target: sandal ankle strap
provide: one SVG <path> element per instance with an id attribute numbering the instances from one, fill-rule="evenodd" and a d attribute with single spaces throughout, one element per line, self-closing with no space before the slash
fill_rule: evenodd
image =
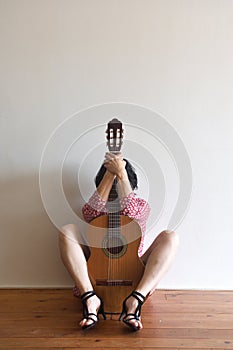
<path id="1" fill-rule="evenodd" d="M 82 301 L 86 300 L 91 297 L 95 295 L 95 294 L 94 290 L 93 290 L 86 292 L 81 295 L 81 297 Z"/>
<path id="2" fill-rule="evenodd" d="M 135 290 L 131 293 L 132 296 L 136 298 L 141 305 L 143 304 L 146 298 L 144 295 L 139 292 Z"/>

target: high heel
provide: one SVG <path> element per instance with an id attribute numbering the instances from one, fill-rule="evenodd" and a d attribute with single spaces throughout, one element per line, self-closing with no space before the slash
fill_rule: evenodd
<path id="1" fill-rule="evenodd" d="M 92 291 L 89 291 L 81 295 L 81 297 L 83 308 L 83 318 L 93 321 L 90 324 L 82 326 L 82 329 L 87 329 L 93 327 L 99 320 L 98 314 L 102 314 L 103 318 L 106 319 L 106 316 L 104 312 L 104 305 L 102 299 L 96 295 L 96 294 L 93 289 Z M 101 303 L 99 308 L 97 312 L 97 314 L 88 312 L 87 304 L 87 300 L 93 296 L 97 296 L 100 300 Z M 95 318 L 94 318 L 90 316 L 95 316 Z"/>
<path id="2" fill-rule="evenodd" d="M 136 291 L 133 291 L 123 302 L 122 312 L 121 313 L 119 319 L 121 321 L 123 317 L 123 321 L 124 323 L 135 331 L 137 331 L 140 329 L 130 322 L 131 321 L 133 320 L 140 321 L 141 309 L 142 306 L 146 299 L 147 298 L 140 293 Z M 136 308 L 135 313 L 127 313 L 126 301 L 131 297 L 131 296 L 138 300 L 138 305 Z M 128 317 L 131 316 L 133 317 Z"/>

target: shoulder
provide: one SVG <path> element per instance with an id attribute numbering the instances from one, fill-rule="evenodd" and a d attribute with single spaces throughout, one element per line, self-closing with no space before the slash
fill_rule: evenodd
<path id="1" fill-rule="evenodd" d="M 144 199 L 139 197 L 135 197 L 136 205 L 138 209 L 138 212 L 142 215 L 148 217 L 151 210 L 149 203 Z"/>
<path id="2" fill-rule="evenodd" d="M 148 201 L 143 198 L 139 197 L 138 198 L 134 192 L 133 199 L 133 201 L 131 202 L 134 207 L 137 207 L 138 212 L 142 213 L 145 212 L 150 212 L 150 207 Z"/>
<path id="3" fill-rule="evenodd" d="M 139 206 L 149 206 L 149 204 L 145 199 L 138 197 L 135 196 L 137 195 L 134 196 L 135 200 Z"/>

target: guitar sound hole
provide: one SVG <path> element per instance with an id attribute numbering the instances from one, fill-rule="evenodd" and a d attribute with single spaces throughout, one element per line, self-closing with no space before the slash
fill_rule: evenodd
<path id="1" fill-rule="evenodd" d="M 117 237 L 114 237 L 109 239 L 107 249 L 110 254 L 120 254 L 121 250 L 122 252 L 123 247 L 123 243 L 121 239 Z"/>
<path id="2" fill-rule="evenodd" d="M 123 246 L 116 246 L 118 247 L 107 248 L 108 252 L 113 255 L 120 254 L 121 250 L 122 252 Z"/>
<path id="3" fill-rule="evenodd" d="M 106 255 L 117 258 L 121 256 L 126 252 L 127 247 L 124 243 L 123 240 L 119 237 L 110 237 L 106 238 L 105 238 L 104 242 L 103 247 L 104 250 Z"/>

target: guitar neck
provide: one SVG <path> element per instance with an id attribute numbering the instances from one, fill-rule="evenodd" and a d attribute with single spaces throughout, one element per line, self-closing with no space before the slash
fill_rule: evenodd
<path id="1" fill-rule="evenodd" d="M 120 234 L 120 205 L 117 190 L 117 181 L 115 178 L 108 198 L 108 229 L 109 235 L 114 236 Z M 118 119 L 114 118 L 108 124 L 106 132 L 107 136 L 107 144 L 109 152 L 116 154 L 120 153 L 121 149 L 123 134 L 122 123 Z"/>
<path id="2" fill-rule="evenodd" d="M 116 178 L 113 183 L 112 188 L 109 195 L 108 202 L 108 224 L 109 234 L 113 235 L 117 235 L 119 233 L 120 229 L 120 206 L 119 199 L 117 191 L 117 183 Z"/>

